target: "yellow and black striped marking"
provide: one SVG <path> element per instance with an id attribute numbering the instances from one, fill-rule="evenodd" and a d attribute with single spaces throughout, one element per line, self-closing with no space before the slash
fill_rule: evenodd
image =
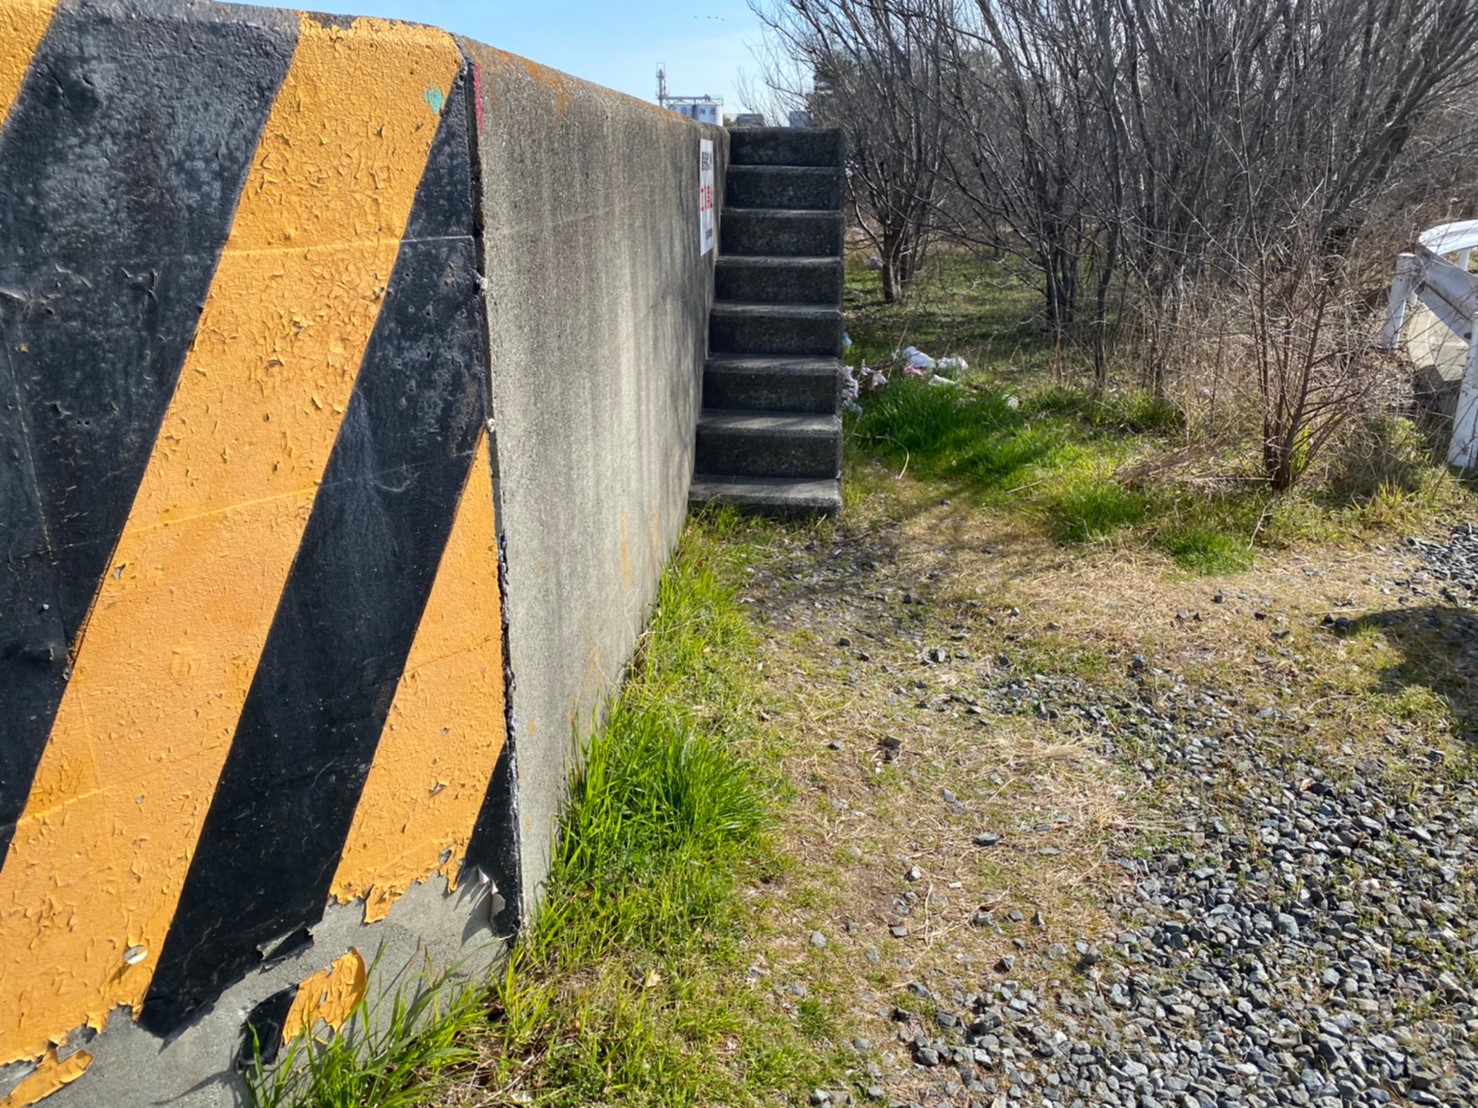
<path id="1" fill-rule="evenodd" d="M 467 76 L 456 44 L 442 31 L 370 20 L 328 24 L 314 17 L 192 4 L 105 20 L 84 0 L 0 0 L 0 789 L 0 1062 L 53 1060 L 55 1082 L 81 1074 L 54 1061 L 73 1028 L 102 1026 L 120 1004 L 156 1033 L 170 1033 L 269 957 L 307 943 L 330 898 L 364 901 L 366 921 L 380 919 L 411 883 L 476 865 L 516 905 L 510 750 L 504 740 L 504 666 L 484 340 L 477 289 Z"/>

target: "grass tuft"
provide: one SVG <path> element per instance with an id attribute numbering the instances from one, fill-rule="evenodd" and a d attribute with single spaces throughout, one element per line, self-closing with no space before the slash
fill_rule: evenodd
<path id="1" fill-rule="evenodd" d="M 484 1020 L 483 990 L 469 986 L 452 972 L 433 975 L 427 968 L 372 1004 L 362 999 L 338 1034 L 321 1036 L 310 1031 L 297 1036 L 280 1063 L 271 1068 L 262 1061 L 262 1043 L 254 1044 L 254 1061 L 246 1076 L 254 1108 L 402 1108 L 425 1103 L 428 1095 L 452 1070 L 468 1065 L 476 1056 L 471 1034 Z"/>
<path id="2" fill-rule="evenodd" d="M 901 378 L 870 402 L 853 426 L 855 436 L 888 454 L 892 460 L 923 475 L 962 479 L 983 490 L 1011 488 L 1036 467 L 1047 462 L 1066 440 L 1065 428 L 1049 423 L 1031 424 L 1015 399 L 1001 392 L 934 387 L 916 378 Z"/>
<path id="3" fill-rule="evenodd" d="M 324 1041 L 301 1039 L 277 1069 L 258 1064 L 252 1082 L 257 1108 L 389 1108 L 443 1102 L 470 1108 L 532 1102 L 556 1108 L 590 1105 L 773 1104 L 842 1071 L 833 1026 L 812 1012 L 789 1017 L 766 993 L 747 987 L 748 950 L 758 908 L 751 891 L 786 867 L 769 838 L 782 790 L 764 771 L 752 672 L 756 634 L 723 577 L 736 578 L 758 524 L 714 511 L 689 527 L 663 578 L 656 610 L 619 695 L 582 754 L 539 914 L 492 982 L 472 989 L 443 979 L 394 1001 L 386 1019 L 360 1011 L 344 1034 Z"/>
<path id="4" fill-rule="evenodd" d="M 1072 417 L 1087 431 L 1158 435 L 1180 432 L 1185 428 L 1185 413 L 1167 399 L 1144 390 L 1116 391 L 1099 397 L 1085 390 L 1056 385 L 1028 395 L 1023 401 L 1023 410 L 1032 416 L 1049 415 Z"/>
<path id="5" fill-rule="evenodd" d="M 882 304 L 876 274 L 852 263 L 847 270 L 848 327 L 859 353 L 882 365 L 905 344 L 970 360 L 957 388 L 935 388 L 895 373 L 888 387 L 865 400 L 862 413 L 849 421 L 851 476 L 882 490 L 881 473 L 948 482 L 950 495 L 969 496 L 974 507 L 1028 521 L 1062 544 L 1105 539 L 1158 548 L 1191 571 L 1224 574 L 1247 569 L 1260 551 L 1311 542 L 1344 543 L 1389 530 L 1420 531 L 1470 507 L 1474 487 L 1448 472 L 1439 445 L 1408 419 L 1381 412 L 1366 413 L 1342 428 L 1295 491 L 1275 495 L 1260 476 L 1256 408 L 1235 402 L 1236 391 L 1195 389 L 1195 366 L 1187 366 L 1175 399 L 1136 388 L 1093 389 L 1063 382 L 1087 382 L 1091 371 L 1077 351 L 1052 348 L 1037 312 L 1041 297 L 1004 263 L 941 250 L 903 304 Z"/>
<path id="6" fill-rule="evenodd" d="M 1254 560 L 1252 551 L 1246 542 L 1238 536 L 1213 526 L 1188 526 L 1162 535 L 1158 541 L 1162 549 L 1181 566 L 1206 575 L 1230 574 L 1250 569 Z"/>
<path id="7" fill-rule="evenodd" d="M 1110 480 L 1099 480 L 1071 485 L 1068 490 L 1052 500 L 1049 505 L 1049 528 L 1056 539 L 1063 543 L 1083 543 L 1104 539 L 1123 529 L 1141 523 L 1146 515 L 1148 504 L 1146 496 L 1125 489 Z"/>
<path id="8" fill-rule="evenodd" d="M 494 1015 L 476 1082 L 493 1097 L 470 1102 L 494 1104 L 515 1096 L 555 1107 L 607 1103 L 664 1105 L 773 1103 L 829 1072 L 831 1045 L 815 1021 L 790 1021 L 761 994 L 746 988 L 744 942 L 753 924 L 740 889 L 779 864 L 769 841 L 779 793 L 757 762 L 751 668 L 755 633 L 720 573 L 719 559 L 743 560 L 749 524 L 719 512 L 690 527 L 662 582 L 657 610 L 618 699 L 584 753 L 539 917 L 494 988 Z"/>

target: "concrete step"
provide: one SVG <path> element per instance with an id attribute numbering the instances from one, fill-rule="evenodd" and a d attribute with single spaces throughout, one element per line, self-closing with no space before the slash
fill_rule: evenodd
<path id="1" fill-rule="evenodd" d="M 783 257 L 757 255 L 753 256 L 720 256 L 715 271 L 715 299 L 759 303 L 810 303 L 837 306 L 841 305 L 844 286 L 843 262 L 839 257 Z"/>
<path id="2" fill-rule="evenodd" d="M 753 513 L 783 517 L 804 517 L 812 515 L 837 515 L 841 508 L 840 479 L 741 478 L 703 475 L 696 475 L 690 489 L 689 504 L 695 508 L 710 503 L 728 503 Z"/>
<path id="3" fill-rule="evenodd" d="M 841 357 L 842 312 L 836 307 L 802 304 L 765 304 L 725 302 L 715 302 L 710 312 L 709 350 L 711 354 L 765 355 L 797 355 Z"/>
<path id="4" fill-rule="evenodd" d="M 841 211 L 830 212 L 732 207 L 726 206 L 721 216 L 720 251 L 724 255 L 838 257 L 842 255 L 844 220 Z"/>
<path id="5" fill-rule="evenodd" d="M 836 415 L 840 401 L 840 361 L 831 357 L 767 357 L 713 356 L 706 362 L 703 381 L 703 406 L 707 409 L 782 411 Z"/>
<path id="6" fill-rule="evenodd" d="M 843 166 L 843 144 L 840 130 L 826 129 L 767 128 L 735 128 L 730 131 L 730 165 Z"/>
<path id="7" fill-rule="evenodd" d="M 724 198 L 725 205 L 745 208 L 837 211 L 842 210 L 843 172 L 840 166 L 740 165 L 730 165 L 727 170 Z"/>
<path id="8" fill-rule="evenodd" d="M 842 435 L 841 419 L 834 415 L 755 411 L 719 411 L 706 409 L 700 413 L 696 435 L 695 473 L 740 477 L 836 478 L 840 471 Z"/>

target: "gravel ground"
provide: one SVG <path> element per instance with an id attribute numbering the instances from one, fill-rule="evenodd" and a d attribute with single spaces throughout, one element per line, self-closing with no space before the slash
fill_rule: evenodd
<path id="1" fill-rule="evenodd" d="M 899 1011 L 916 1065 L 955 1067 L 963 1087 L 981 1103 L 1017 1102 L 1072 1105 L 1185 1106 L 1464 1104 L 1478 1103 L 1478 1013 L 1471 994 L 1478 925 L 1472 917 L 1478 814 L 1471 785 L 1429 780 L 1394 795 L 1381 765 L 1357 765 L 1348 779 L 1336 782 L 1301 760 L 1269 756 L 1253 736 L 1235 727 L 1230 742 L 1218 725 L 1216 696 L 1184 691 L 1170 711 L 1124 701 L 1097 708 L 1088 690 L 1048 679 L 1033 683 L 1032 699 L 1062 712 L 1101 716 L 1105 741 L 1157 752 L 1140 763 L 1182 798 L 1177 812 L 1194 848 L 1117 862 L 1134 874 L 1133 891 L 1117 906 L 1124 928 L 1108 943 L 1077 942 L 1058 956 L 1075 963 L 1083 984 L 1044 1000 L 1011 980 L 1009 963 L 997 965 L 1001 979 L 976 996 L 920 996 L 943 1015 L 930 1023 Z"/>
<path id="2" fill-rule="evenodd" d="M 987 716 L 1032 715 L 1078 729 L 1158 796 L 1172 833 L 1111 860 L 1121 879 L 1105 884 L 1115 931 L 1034 948 L 1023 941 L 986 971 L 945 985 L 934 976 L 907 983 L 903 1000 L 872 997 L 890 1022 L 891 1041 L 858 1040 L 857 1090 L 815 1090 L 813 1105 L 871 1099 L 892 1105 L 1122 1105 L 1126 1108 L 1478 1104 L 1478 804 L 1453 747 L 1413 732 L 1389 736 L 1389 756 L 1349 745 L 1330 751 L 1300 740 L 1299 706 L 1250 712 L 1234 691 L 1201 687 L 1135 654 L 1122 681 L 1102 689 L 1077 677 L 982 667 L 991 677 L 971 690 L 970 711 Z M 1390 577 L 1381 588 L 1396 613 L 1445 604 L 1459 617 L 1478 592 L 1478 529 L 1464 523 L 1445 541 L 1416 541 L 1390 554 Z M 1362 619 L 1331 612 L 1309 636 L 1317 650 L 1361 630 Z M 972 923 L 982 934 L 1019 934 L 1020 913 L 1008 922 L 988 902 L 975 908 Z M 894 909 L 904 921 L 920 900 L 906 891 L 914 870 L 901 874 Z M 994 828 L 973 840 L 978 851 L 993 851 L 1010 832 Z M 812 603 L 800 617 L 813 627 L 826 627 L 825 603 Z M 824 556 L 814 573 L 790 576 L 825 591 Z"/>

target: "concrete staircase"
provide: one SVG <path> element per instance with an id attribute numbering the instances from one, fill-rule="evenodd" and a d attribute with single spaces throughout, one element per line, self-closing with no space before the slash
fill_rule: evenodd
<path id="1" fill-rule="evenodd" d="M 732 131 L 715 284 L 690 504 L 727 501 L 748 510 L 779 515 L 836 514 L 841 508 L 840 369 L 843 277 L 842 152 L 840 132 L 830 130 L 743 128 Z"/>

